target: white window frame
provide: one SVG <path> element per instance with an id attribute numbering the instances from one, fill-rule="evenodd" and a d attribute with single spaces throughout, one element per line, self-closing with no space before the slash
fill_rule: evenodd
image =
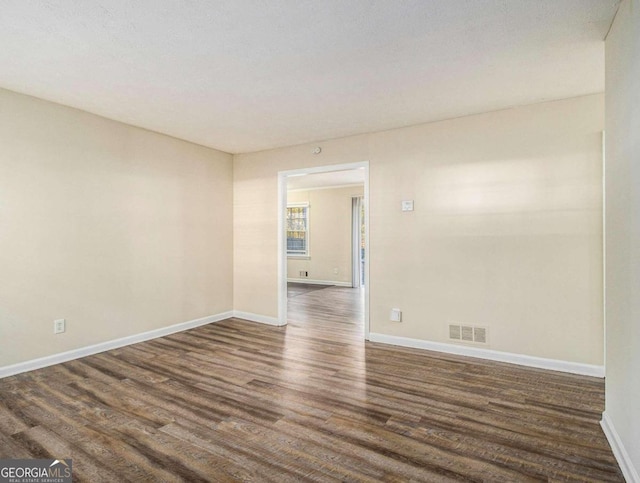
<path id="1" fill-rule="evenodd" d="M 310 259 L 310 207 L 309 202 L 292 202 L 287 204 L 287 208 L 306 208 L 306 241 L 305 245 L 306 249 L 305 252 L 300 252 L 290 253 L 287 249 L 287 258 L 300 259 Z M 285 225 L 285 243 L 286 245 L 287 238 L 286 233 L 290 230 L 286 230 L 287 227 Z M 287 219 L 285 215 L 285 224 Z"/>

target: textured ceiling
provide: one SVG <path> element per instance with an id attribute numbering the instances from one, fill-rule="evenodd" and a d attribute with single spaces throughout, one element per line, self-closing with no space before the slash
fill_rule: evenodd
<path id="1" fill-rule="evenodd" d="M 226 151 L 238 153 L 391 128 L 542 101 L 604 91 L 604 40 L 619 0 L 253 0 L 2 0 L 0 14 L 0 86 Z"/>

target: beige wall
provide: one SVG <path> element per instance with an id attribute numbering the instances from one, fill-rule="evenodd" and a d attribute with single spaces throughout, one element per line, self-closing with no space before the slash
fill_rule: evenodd
<path id="1" fill-rule="evenodd" d="M 592 364 L 602 364 L 601 189 L 600 131 L 603 123 L 603 97 L 595 95 L 324 142 L 321 155 L 311 155 L 310 144 L 233 157 L 229 155 L 26 96 L 0 91 L 0 255 L 0 285 L 0 338 L 11 341 L 0 353 L 0 366 L 31 359 L 158 328 L 233 309 L 271 317 L 277 317 L 277 171 L 288 169 L 370 160 L 371 332 L 447 342 L 445 324 L 452 322 L 490 326 L 491 349 Z M 67 318 L 67 333 L 53 336 L 52 327 L 54 318 Z M 402 324 L 387 321 L 390 307 L 403 309 Z M 415 212 L 401 213 L 400 200 L 415 199 Z"/>
<path id="2" fill-rule="evenodd" d="M 310 226 L 309 237 L 309 259 L 302 259 L 289 257 L 287 261 L 287 275 L 289 279 L 299 279 L 300 270 L 308 271 L 308 280 L 352 285 L 352 197 L 364 195 L 364 186 L 326 189 L 319 189 L 288 192 L 288 202 L 309 202 L 309 222 Z"/>
<path id="3" fill-rule="evenodd" d="M 635 467 L 635 472 L 640 472 L 640 339 L 640 1 L 623 0 L 606 41 L 606 167 L 605 171 L 606 233 L 606 402 L 606 413 L 613 423 Z"/>
<path id="4" fill-rule="evenodd" d="M 394 130 L 322 142 L 322 155 L 311 154 L 312 144 L 234 156 L 234 309 L 273 317 L 277 315 L 277 171 L 370 160 L 370 262 L 371 332 L 446 342 L 446 324 L 451 322 L 490 326 L 491 349 L 596 365 L 603 364 L 601 132 L 603 128 L 603 95 L 592 95 Z M 387 321 L 391 307 L 403 309 L 403 323 Z M 415 199 L 415 212 L 404 213 L 399 211 L 402 199 Z"/>
<path id="5" fill-rule="evenodd" d="M 215 314 L 232 309 L 232 157 L 227 154 L 115 122 L 63 106 L 0 90 L 0 271 L 0 367 Z M 53 319 L 66 318 L 68 332 L 53 336 Z"/>

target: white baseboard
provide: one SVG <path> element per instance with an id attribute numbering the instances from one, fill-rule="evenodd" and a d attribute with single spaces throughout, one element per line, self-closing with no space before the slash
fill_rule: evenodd
<path id="1" fill-rule="evenodd" d="M 544 369 L 566 372 L 603 378 L 605 374 L 603 366 L 594 365 L 550 359 L 473 347 L 461 346 L 454 344 L 435 342 L 424 340 L 374 333 L 370 333 L 370 341 L 407 347 L 416 348 L 485 359 Z"/>
<path id="2" fill-rule="evenodd" d="M 68 351 L 36 359 L 2 367 L 0 367 L 0 378 L 6 377 L 42 368 L 114 349 L 183 331 L 204 325 L 227 319 L 233 316 L 233 311 L 226 312 L 197 319 L 145 332 Z"/>
<path id="3" fill-rule="evenodd" d="M 271 325 L 278 326 L 286 325 L 280 323 L 277 317 L 265 316 L 265 315 L 233 310 L 233 317 L 255 322 Z"/>
<path id="4" fill-rule="evenodd" d="M 611 447 L 614 455 L 627 482 L 628 483 L 640 483 L 640 476 L 624 446 L 611 420 L 606 411 L 602 414 L 602 419 L 600 424 Z"/>
<path id="5" fill-rule="evenodd" d="M 312 279 L 304 278 L 287 278 L 287 282 L 296 283 L 310 284 L 317 285 L 339 286 L 346 287 L 352 287 L 352 283 L 348 282 L 340 281 L 329 281 Z"/>

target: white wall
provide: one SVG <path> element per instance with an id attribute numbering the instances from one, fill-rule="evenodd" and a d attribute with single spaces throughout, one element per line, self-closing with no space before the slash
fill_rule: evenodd
<path id="1" fill-rule="evenodd" d="M 41 100 L 0 89 L 0 309 L 0 367 L 232 310 L 232 159 L 230 155 Z M 53 319 L 66 318 L 68 332 L 53 336 Z"/>
<path id="2" fill-rule="evenodd" d="M 289 279 L 300 279 L 299 272 L 303 270 L 308 272 L 308 279 L 322 282 L 352 285 L 352 197 L 364 195 L 364 187 L 344 187 L 342 188 L 328 188 L 308 190 L 296 190 L 288 192 L 288 202 L 305 202 L 309 204 L 309 222 L 310 226 L 309 239 L 310 256 L 306 259 L 289 257 L 287 261 L 287 275 Z"/>
<path id="3" fill-rule="evenodd" d="M 234 309 L 272 317 L 277 317 L 277 171 L 370 160 L 370 260 L 371 332 L 435 341 L 447 342 L 446 323 L 453 322 L 490 326 L 491 349 L 594 365 L 603 365 L 602 276 L 602 164 L 603 95 L 592 95 L 394 130 L 316 143 L 322 147 L 322 155 L 311 155 L 311 144 L 234 156 Z M 403 309 L 403 323 L 387 321 L 390 307 Z M 415 199 L 415 212 L 401 213 L 399 203 L 404 199 Z"/>
<path id="4" fill-rule="evenodd" d="M 640 99 L 640 2 L 636 0 L 623 0 L 606 41 L 606 167 L 605 171 L 606 239 L 606 415 L 617 431 L 630 462 L 635 468 L 635 479 L 640 471 Z"/>

